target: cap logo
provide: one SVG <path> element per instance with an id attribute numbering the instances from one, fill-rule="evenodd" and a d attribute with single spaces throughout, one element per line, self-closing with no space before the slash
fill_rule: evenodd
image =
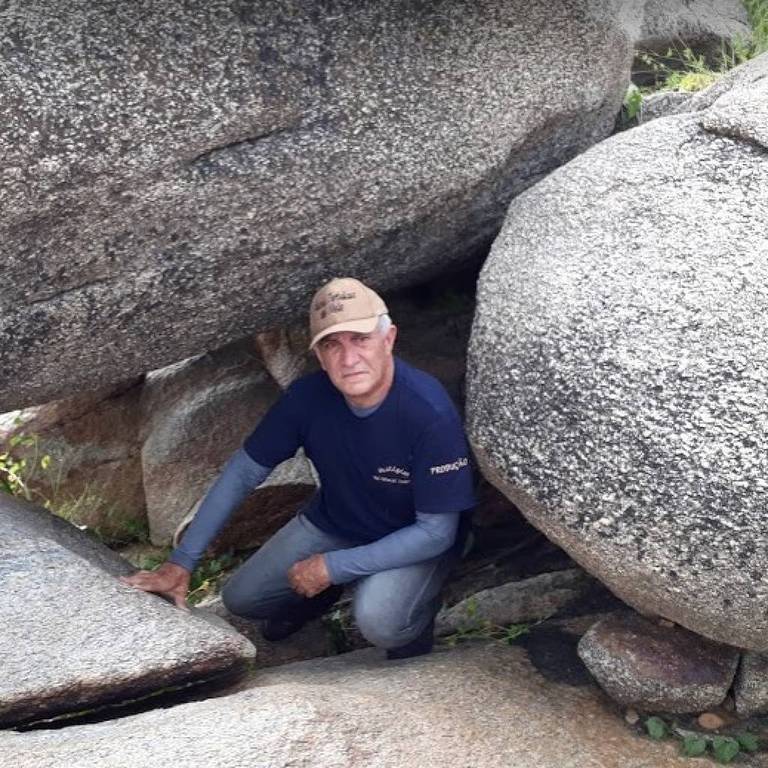
<path id="1" fill-rule="evenodd" d="M 316 301 L 313 307 L 314 311 L 319 313 L 320 319 L 324 319 L 330 314 L 341 312 L 345 309 L 342 302 L 356 297 L 358 293 L 351 291 L 336 291 L 320 298 Z"/>

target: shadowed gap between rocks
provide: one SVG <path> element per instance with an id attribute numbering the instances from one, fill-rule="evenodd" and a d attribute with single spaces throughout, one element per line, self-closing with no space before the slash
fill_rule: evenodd
<path id="1" fill-rule="evenodd" d="M 19 732 L 38 730 L 56 730 L 76 725 L 92 724 L 118 719 L 153 710 L 170 708 L 185 703 L 215 698 L 230 693 L 231 687 L 244 679 L 249 671 L 245 665 L 221 675 L 206 679 L 168 688 L 148 695 L 93 707 L 79 712 L 61 714 L 46 718 L 35 718 L 8 726 L 0 722 L 0 729 L 6 728 Z"/>

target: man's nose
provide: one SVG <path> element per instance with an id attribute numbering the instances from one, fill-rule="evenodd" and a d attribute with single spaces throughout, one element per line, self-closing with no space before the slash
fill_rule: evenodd
<path id="1" fill-rule="evenodd" d="M 357 351 L 352 343 L 347 342 L 342 345 L 342 362 L 344 366 L 353 366 L 357 361 Z"/>

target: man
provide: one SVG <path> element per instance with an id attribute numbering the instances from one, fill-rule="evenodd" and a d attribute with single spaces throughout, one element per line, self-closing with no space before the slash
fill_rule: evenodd
<path id="1" fill-rule="evenodd" d="M 388 658 L 401 658 L 430 652 L 441 587 L 461 545 L 461 516 L 475 504 L 467 444 L 456 408 L 440 383 L 392 355 L 397 331 L 380 296 L 352 277 L 331 280 L 315 294 L 310 307 L 311 345 L 323 370 L 295 381 L 226 465 L 170 559 L 154 572 L 143 571 L 122 580 L 133 587 L 166 595 L 184 608 L 191 570 L 234 509 L 281 462 L 293 456 L 301 445 L 317 469 L 322 486 L 304 509 L 268 541 L 233 575 L 221 594 L 228 611 L 248 618 L 266 620 L 261 631 L 268 640 L 283 639 L 329 608 L 338 599 L 345 583 L 357 581 L 353 612 L 361 633 L 373 644 L 387 649 Z"/>

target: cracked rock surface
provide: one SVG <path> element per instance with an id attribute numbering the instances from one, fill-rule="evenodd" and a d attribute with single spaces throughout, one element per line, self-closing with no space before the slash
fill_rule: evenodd
<path id="1" fill-rule="evenodd" d="M 755 650 L 768 650 L 768 552 L 764 543 L 768 509 L 768 168 L 768 56 L 763 55 L 693 102 L 694 111 L 658 119 L 611 138 L 558 170 L 514 201 L 481 275 L 468 364 L 469 433 L 485 475 L 509 496 L 531 521 L 627 603 L 648 614 L 659 614 L 713 640 Z"/>
<path id="2" fill-rule="evenodd" d="M 426 3 L 344 0 L 331 6 L 294 0 L 117 3 L 112 0 L 32 0 L 0 9 L 0 193 L 2 258 L 0 269 L 0 411 L 51 400 L 73 391 L 104 386 L 304 315 L 306 303 L 318 284 L 336 274 L 353 273 L 382 291 L 421 281 L 485 247 L 497 232 L 510 199 L 551 170 L 610 133 L 626 87 L 632 50 L 624 16 L 614 11 L 618 0 L 566 0 L 553 15 L 550 3 L 525 0 L 454 0 Z"/>
<path id="3" fill-rule="evenodd" d="M 489 644 L 466 646 L 400 662 L 386 662 L 380 650 L 364 650 L 324 660 L 295 663 L 259 674 L 249 689 L 224 697 L 148 712 L 119 720 L 49 732 L 0 733 L 2 759 L 19 768 L 79 768 L 85 764 L 105 768 L 151 768 L 168 759 L 180 768 L 225 764 L 229 768 L 277 768 L 283 766 L 322 766 L 326 768 L 421 768 L 425 766 L 450 766 L 538 768 L 660 768 L 689 768 L 690 764 L 671 743 L 655 743 L 632 732 L 604 705 L 603 696 L 592 683 L 576 686 L 550 681 L 536 671 L 521 648 Z"/>
<path id="4" fill-rule="evenodd" d="M 253 646 L 235 631 L 178 609 L 161 599 L 120 584 L 115 577 L 134 571 L 128 563 L 69 524 L 42 509 L 2 494 L 0 498 L 0 584 L 4 597 L 0 611 L 0 622 L 3 627 L 3 672 L 0 678 L 0 724 L 6 726 L 140 697 L 171 686 L 205 680 L 236 670 L 254 655 Z"/>

